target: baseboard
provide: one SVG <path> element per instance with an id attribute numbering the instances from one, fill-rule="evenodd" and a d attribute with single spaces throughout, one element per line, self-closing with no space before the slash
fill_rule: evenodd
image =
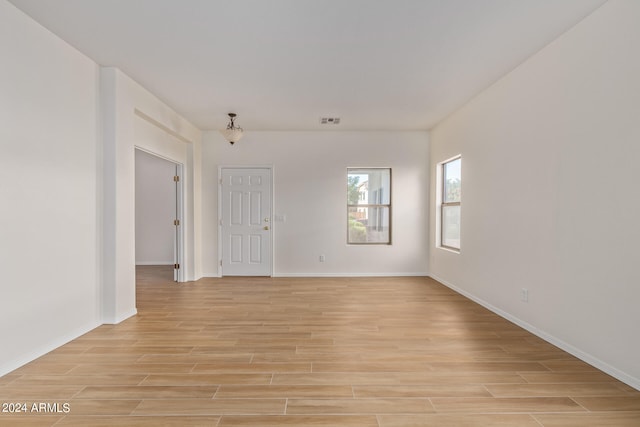
<path id="1" fill-rule="evenodd" d="M 171 266 L 175 264 L 174 263 L 173 261 L 169 262 L 165 261 L 136 261 L 135 265 L 138 266 L 154 266 L 167 265 Z"/>
<path id="2" fill-rule="evenodd" d="M 411 273 L 403 272 L 401 273 L 395 272 L 393 273 L 273 273 L 271 276 L 275 278 L 280 277 L 284 278 L 289 277 L 296 278 L 306 278 L 339 277 L 427 277 L 430 275 L 426 272 L 419 272 Z M 220 278 L 224 276 L 217 273 L 206 273 L 201 277 L 206 278 Z"/>
<path id="3" fill-rule="evenodd" d="M 202 278 L 219 278 L 223 277 L 218 273 L 217 272 L 213 273 L 203 273 Z"/>
<path id="4" fill-rule="evenodd" d="M 103 318 L 103 324 L 117 324 L 137 314 L 137 310 L 138 309 L 134 308 L 133 309 L 123 313 L 118 313 L 116 316 L 112 317 L 107 317 Z"/>
<path id="5" fill-rule="evenodd" d="M 72 332 L 41 346 L 34 350 L 25 354 L 17 359 L 4 363 L 0 367 L 0 376 L 5 375 L 48 353 L 73 340 L 89 332 L 99 326 L 100 326 L 100 323 L 96 322 L 75 330 Z"/>
<path id="6" fill-rule="evenodd" d="M 528 331 L 540 338 L 571 354 L 576 357 L 632 387 L 640 391 L 640 379 L 634 377 L 625 373 L 588 353 L 587 353 L 528 323 L 504 311 L 481 299 L 434 275 L 430 275 L 430 277 L 458 293 L 477 303 L 498 315 Z"/>
<path id="7" fill-rule="evenodd" d="M 341 273 L 274 273 L 272 277 L 298 277 L 302 278 L 323 277 L 428 277 L 428 272 L 409 272 L 365 273 L 346 273 Z"/>

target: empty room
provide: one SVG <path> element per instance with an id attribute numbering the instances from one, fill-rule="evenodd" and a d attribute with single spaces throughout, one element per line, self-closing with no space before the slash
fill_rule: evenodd
<path id="1" fill-rule="evenodd" d="M 639 260 L 640 176 L 640 2 L 633 0 L 240 0 L 235 2 L 188 0 L 0 0 L 0 201 L 0 259 L 5 271 L 0 282 L 0 426 L 533 426 L 640 426 L 640 285 Z"/>

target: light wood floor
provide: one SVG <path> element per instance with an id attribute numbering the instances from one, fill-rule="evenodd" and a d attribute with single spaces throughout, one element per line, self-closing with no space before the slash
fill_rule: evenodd
<path id="1" fill-rule="evenodd" d="M 0 425 L 71 426 L 373 426 L 387 427 L 408 426 L 564 426 L 640 426 L 640 393 L 512 324 L 428 278 L 304 279 L 237 278 L 205 279 L 194 283 L 174 284 L 167 268 L 143 267 L 138 270 L 138 315 L 118 325 L 104 325 L 0 379 L 0 402 L 44 403 L 69 404 L 69 413 L 0 414 Z"/>

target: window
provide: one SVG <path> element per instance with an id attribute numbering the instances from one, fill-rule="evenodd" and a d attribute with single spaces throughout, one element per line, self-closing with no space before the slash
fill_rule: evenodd
<path id="1" fill-rule="evenodd" d="M 449 249 L 460 250 L 460 242 L 461 238 L 460 229 L 461 207 L 461 158 L 457 157 L 441 164 L 441 180 L 442 184 L 441 193 L 440 232 L 441 246 Z"/>
<path id="2" fill-rule="evenodd" d="M 347 244 L 391 244 L 391 168 L 347 168 L 347 177 L 348 234 L 347 239 Z"/>

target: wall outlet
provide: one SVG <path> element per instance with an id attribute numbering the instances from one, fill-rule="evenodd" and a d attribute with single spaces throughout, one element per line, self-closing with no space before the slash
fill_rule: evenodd
<path id="1" fill-rule="evenodd" d="M 527 288 L 522 288 L 521 291 L 521 301 L 524 302 L 528 302 L 529 298 L 529 292 Z"/>
<path id="2" fill-rule="evenodd" d="M 319 261 L 321 262 L 325 262 L 325 255 L 323 254 L 319 256 Z"/>

